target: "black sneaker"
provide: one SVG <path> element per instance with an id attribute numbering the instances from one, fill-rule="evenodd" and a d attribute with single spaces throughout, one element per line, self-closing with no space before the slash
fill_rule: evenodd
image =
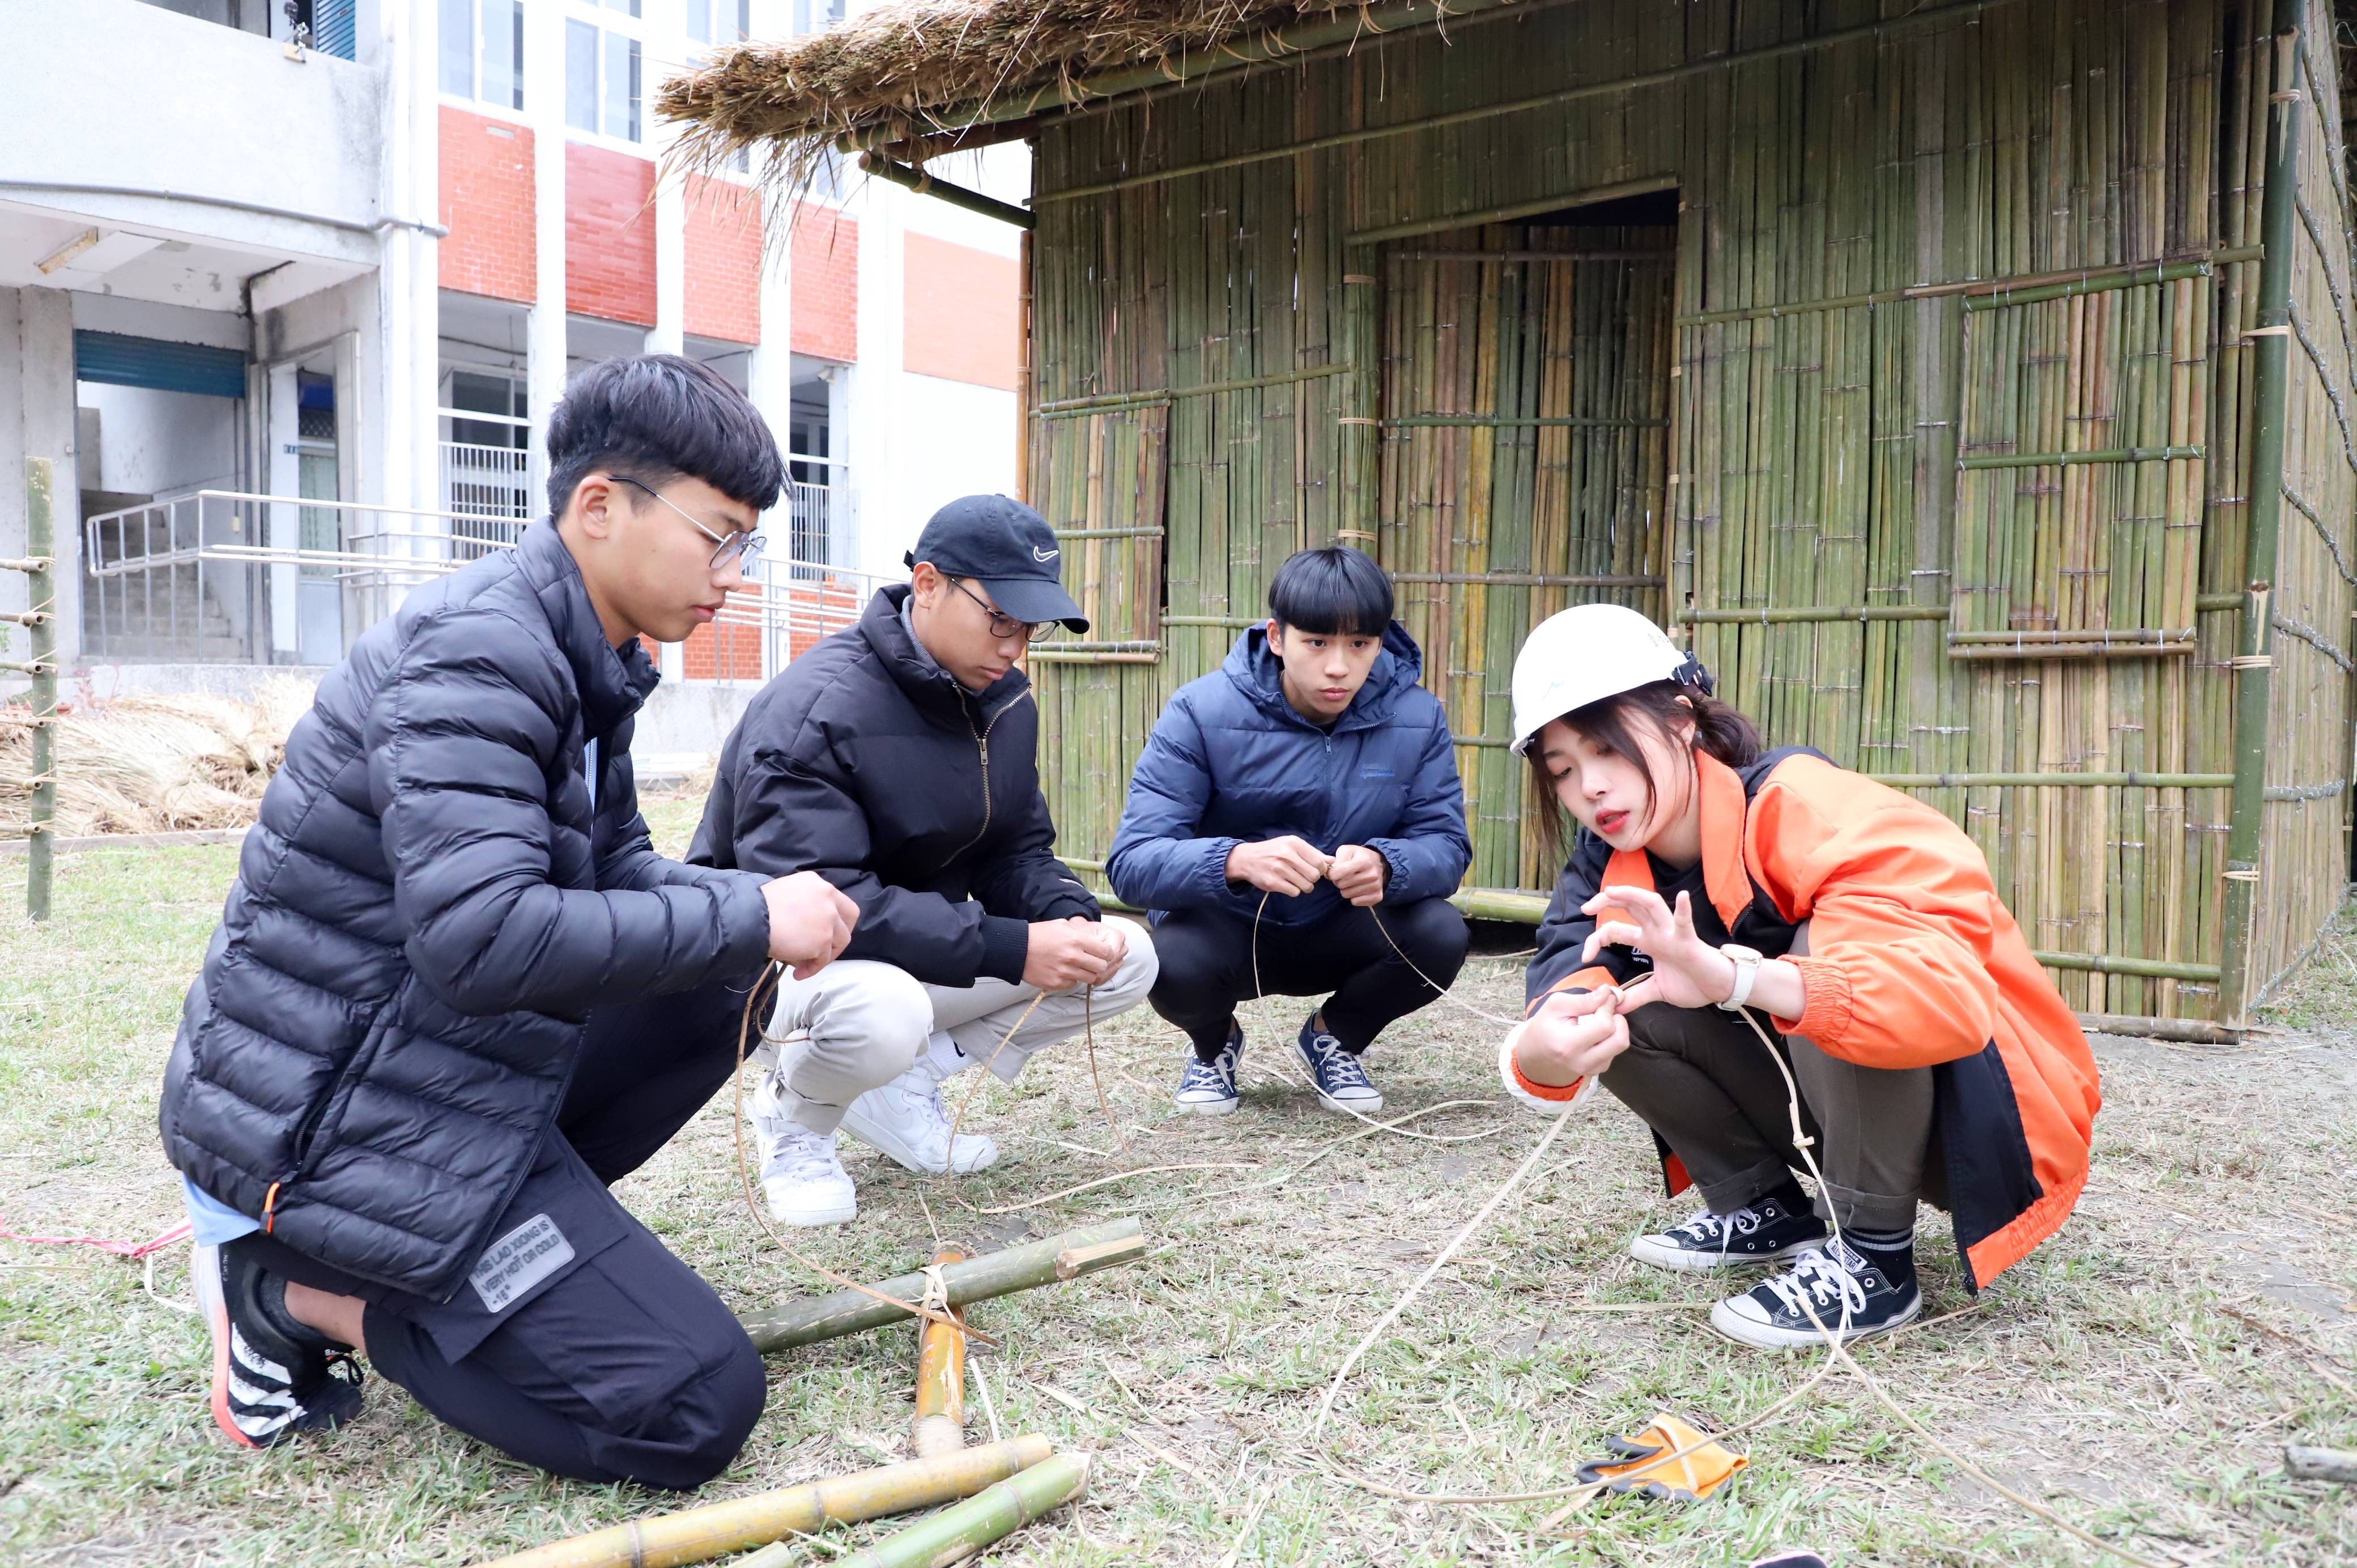
<path id="1" fill-rule="evenodd" d="M 210 1406 L 217 1424 L 232 1441 L 248 1447 L 275 1446 L 299 1432 L 329 1430 L 355 1417 L 362 1402 L 360 1369 L 344 1348 L 285 1317 L 283 1305 L 274 1311 L 265 1302 L 265 1286 L 279 1284 L 231 1245 L 194 1247 L 190 1277 L 199 1309 L 210 1331 L 213 1358 Z"/>
<path id="2" fill-rule="evenodd" d="M 1206 1115 L 1225 1115 L 1237 1109 L 1240 1098 L 1235 1078 L 1244 1041 L 1239 1024 L 1232 1020 L 1226 1041 L 1215 1058 L 1208 1063 L 1190 1053 L 1175 1099 L 1179 1111 Z"/>
<path id="3" fill-rule="evenodd" d="M 1372 1083 L 1359 1058 L 1343 1048 L 1336 1037 L 1317 1028 L 1315 1014 L 1305 1023 L 1297 1040 L 1297 1051 L 1317 1089 L 1321 1107 L 1340 1112 L 1363 1114 L 1381 1110 L 1383 1102 L 1382 1094 Z"/>
<path id="4" fill-rule="evenodd" d="M 1675 1228 L 1633 1240 L 1629 1250 L 1637 1260 L 1663 1268 L 1684 1272 L 1707 1272 L 1781 1261 L 1820 1245 L 1828 1235 L 1824 1222 L 1812 1212 L 1794 1212 L 1780 1198 L 1768 1197 L 1730 1216 L 1717 1216 L 1706 1208 Z"/>
<path id="5" fill-rule="evenodd" d="M 1739 1342 L 1763 1348 L 1800 1348 L 1824 1344 L 1826 1332 L 1838 1335 L 1844 1343 L 1891 1330 L 1915 1318 L 1921 1309 L 1921 1293 L 1913 1283 L 1895 1286 L 1878 1267 L 1841 1241 L 1832 1240 L 1801 1254 L 1789 1271 L 1769 1279 L 1748 1293 L 1721 1301 L 1711 1311 L 1712 1325 Z"/>

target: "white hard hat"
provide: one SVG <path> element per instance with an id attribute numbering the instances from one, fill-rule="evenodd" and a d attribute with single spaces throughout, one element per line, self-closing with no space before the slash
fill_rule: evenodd
<path id="1" fill-rule="evenodd" d="M 1645 616 L 1624 606 L 1598 603 L 1574 607 L 1550 617 L 1532 631 L 1516 656 L 1512 682 L 1514 755 L 1523 755 L 1544 725 L 1598 700 L 1665 680 L 1679 679 L 1707 693 L 1710 683 L 1701 666 Z"/>

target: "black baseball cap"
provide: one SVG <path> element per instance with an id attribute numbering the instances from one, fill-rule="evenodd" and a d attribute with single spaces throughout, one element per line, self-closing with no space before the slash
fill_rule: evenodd
<path id="1" fill-rule="evenodd" d="M 980 581 L 1005 615 L 1035 625 L 1059 620 L 1074 632 L 1085 632 L 1091 623 L 1060 584 L 1060 545 L 1046 519 L 1028 506 L 1003 495 L 971 495 L 949 502 L 931 516 L 903 564 L 911 567 L 927 561 L 947 575 Z"/>

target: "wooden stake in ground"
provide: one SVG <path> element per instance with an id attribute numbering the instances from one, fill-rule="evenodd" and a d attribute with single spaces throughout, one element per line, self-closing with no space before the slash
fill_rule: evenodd
<path id="1" fill-rule="evenodd" d="M 1147 1250 L 1139 1219 L 1132 1216 L 942 1267 L 939 1272 L 949 1308 L 1067 1280 L 1138 1259 Z M 931 1282 L 920 1273 L 899 1276 L 864 1290 L 853 1289 L 791 1303 L 740 1318 L 758 1349 L 765 1354 L 862 1331 L 913 1316 L 892 1300 L 919 1301 Z"/>
<path id="2" fill-rule="evenodd" d="M 912 1445 L 919 1459 L 956 1453 L 965 1445 L 963 1396 L 966 1346 L 962 1329 L 929 1320 L 921 1325 Z M 955 1247 L 943 1247 L 932 1262 L 935 1273 L 965 1260 L 966 1254 Z"/>
<path id="3" fill-rule="evenodd" d="M 962 1562 L 1085 1492 L 1092 1462 L 1088 1454 L 1058 1454 L 868 1548 L 834 1559 L 832 1568 L 936 1568 Z M 802 1560 L 801 1543 L 781 1541 L 741 1560 L 736 1568 L 787 1568 Z"/>
<path id="4" fill-rule="evenodd" d="M 920 1509 L 975 1494 L 1042 1464 L 1052 1456 L 1051 1444 L 1045 1436 L 1027 1435 L 934 1458 L 915 1460 L 619 1525 L 498 1560 L 483 1568 L 675 1568 L 824 1529 Z"/>

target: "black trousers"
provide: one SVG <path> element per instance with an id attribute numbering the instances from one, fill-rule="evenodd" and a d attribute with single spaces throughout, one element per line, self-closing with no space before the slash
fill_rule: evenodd
<path id="1" fill-rule="evenodd" d="M 1469 931 L 1464 918 L 1446 900 L 1436 898 L 1400 905 L 1382 904 L 1373 911 L 1344 905 L 1334 917 L 1306 927 L 1261 926 L 1258 937 L 1259 988 L 1254 987 L 1253 921 L 1216 911 L 1174 911 L 1154 927 L 1160 972 L 1148 1001 L 1157 1014 L 1187 1033 L 1200 1058 L 1211 1061 L 1223 1047 L 1236 1003 L 1262 994 L 1330 995 L 1323 1007 L 1327 1029 L 1353 1055 L 1364 1050 L 1388 1024 L 1428 1004 L 1438 993 L 1415 973 L 1417 969 L 1443 988 L 1453 983 L 1468 951 Z"/>
<path id="2" fill-rule="evenodd" d="M 712 1288 L 622 1207 L 606 1188 L 651 1157 L 726 1081 L 732 1070 L 743 983 L 656 998 L 593 1015 L 567 1096 L 536 1164 L 497 1224 L 483 1260 L 448 1302 L 436 1302 L 344 1274 L 259 1234 L 236 1242 L 281 1276 L 366 1302 L 363 1329 L 372 1367 L 447 1423 L 523 1462 L 576 1479 L 690 1489 L 721 1473 L 735 1457 L 763 1410 L 767 1380 L 759 1353 Z"/>

